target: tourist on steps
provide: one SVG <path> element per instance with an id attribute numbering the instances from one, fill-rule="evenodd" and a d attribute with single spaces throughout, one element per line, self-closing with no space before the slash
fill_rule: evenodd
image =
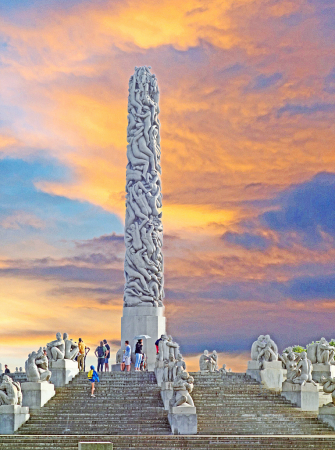
<path id="1" fill-rule="evenodd" d="M 126 348 L 123 355 L 123 361 L 121 364 L 121 371 L 124 371 L 126 367 L 127 372 L 130 372 L 131 366 L 131 347 L 128 340 L 125 341 Z"/>
<path id="2" fill-rule="evenodd" d="M 95 389 L 95 382 L 100 382 L 98 374 L 95 370 L 95 368 L 92 364 L 90 367 L 91 370 L 88 373 L 88 378 L 91 382 L 91 397 L 95 397 L 94 393 Z"/>
<path id="3" fill-rule="evenodd" d="M 103 371 L 103 367 L 105 362 L 107 349 L 106 348 L 103 344 L 103 341 L 100 341 L 100 346 L 97 347 L 95 351 L 95 355 L 98 359 L 98 364 L 97 369 L 98 373 L 100 370 L 101 372 Z"/>
<path id="4" fill-rule="evenodd" d="M 6 374 L 10 373 L 10 371 L 7 364 L 6 366 L 5 364 L 5 369 L 4 373 Z"/>
<path id="5" fill-rule="evenodd" d="M 135 365 L 135 371 L 140 371 L 140 366 L 143 356 L 143 342 L 140 338 L 136 344 L 135 351 L 136 358 Z"/>
<path id="6" fill-rule="evenodd" d="M 104 339 L 103 342 L 106 349 L 105 367 L 105 372 L 108 371 L 109 371 L 109 364 L 110 352 L 110 348 L 109 344 L 108 344 L 106 339 Z"/>
<path id="7" fill-rule="evenodd" d="M 79 371 L 84 371 L 84 365 L 86 353 L 86 349 L 90 350 L 89 349 L 85 344 L 81 338 L 79 338 L 78 343 L 79 353 L 77 357 L 78 367 Z"/>

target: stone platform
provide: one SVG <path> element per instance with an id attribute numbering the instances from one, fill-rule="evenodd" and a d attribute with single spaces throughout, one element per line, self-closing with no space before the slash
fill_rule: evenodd
<path id="1" fill-rule="evenodd" d="M 156 351 L 155 342 L 161 335 L 166 333 L 166 319 L 164 315 L 165 307 L 151 307 L 147 306 L 141 307 L 123 307 L 123 315 L 121 319 L 121 349 L 125 348 L 124 344 L 125 340 L 128 340 L 132 348 L 132 353 L 136 342 L 133 338 L 138 335 L 147 335 L 151 337 L 150 339 L 143 339 L 143 350 L 147 357 L 147 369 L 150 371 L 154 371 L 156 356 Z"/>
<path id="2" fill-rule="evenodd" d="M 306 383 L 303 387 L 299 384 L 295 384 L 285 381 L 282 386 L 282 390 L 281 395 L 301 409 L 303 411 L 318 411 L 319 407 L 319 387 L 314 385 L 311 383 Z"/>
<path id="3" fill-rule="evenodd" d="M 28 407 L 23 407 L 19 405 L 0 405 L 0 434 L 12 434 L 24 423 L 28 420 L 30 416 Z"/>
<path id="4" fill-rule="evenodd" d="M 23 395 L 22 405 L 28 407 L 32 410 L 41 408 L 46 403 L 55 395 L 55 389 L 54 385 L 46 381 L 41 382 L 26 382 L 21 384 L 22 395 Z"/>
<path id="5" fill-rule="evenodd" d="M 78 362 L 67 359 L 62 359 L 64 360 L 51 361 L 49 365 L 50 371 L 51 369 L 52 375 L 50 381 L 55 387 L 61 387 L 66 385 L 79 373 Z"/>

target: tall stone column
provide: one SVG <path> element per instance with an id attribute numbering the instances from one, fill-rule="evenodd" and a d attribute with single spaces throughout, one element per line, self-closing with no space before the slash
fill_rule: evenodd
<path id="1" fill-rule="evenodd" d="M 121 321 L 121 343 L 123 348 L 124 341 L 128 339 L 133 349 L 136 342 L 132 339 L 137 335 L 148 335 L 152 338 L 144 341 L 144 352 L 147 354 L 148 369 L 153 371 L 156 357 L 156 351 L 154 343 L 161 334 L 165 334 L 165 322 L 163 301 L 164 297 L 164 284 L 162 247 L 163 243 L 161 178 L 160 122 L 158 118 L 159 110 L 159 94 L 156 76 L 150 73 L 150 66 L 135 67 L 135 73 L 129 79 L 127 145 L 126 198 L 125 238 L 126 251 L 124 267 L 125 279 L 123 314 Z"/>

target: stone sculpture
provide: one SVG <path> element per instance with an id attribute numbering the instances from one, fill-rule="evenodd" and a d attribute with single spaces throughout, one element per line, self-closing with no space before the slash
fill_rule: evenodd
<path id="1" fill-rule="evenodd" d="M 193 400 L 190 394 L 192 393 L 193 389 L 194 378 L 190 376 L 187 372 L 181 372 L 176 378 L 173 383 L 173 387 L 174 393 L 172 399 L 170 400 L 170 404 L 172 407 L 183 406 L 194 406 Z"/>
<path id="2" fill-rule="evenodd" d="M 36 382 L 49 381 L 51 377 L 51 371 L 48 370 L 48 361 L 47 357 L 42 350 L 42 346 L 37 352 L 34 351 L 28 355 L 28 359 L 25 363 L 25 370 L 28 382 Z"/>
<path id="3" fill-rule="evenodd" d="M 216 350 L 213 350 L 212 354 L 210 356 L 214 362 L 214 371 L 219 371 L 218 362 L 218 356 Z"/>
<path id="4" fill-rule="evenodd" d="M 160 123 L 158 118 L 159 110 L 159 94 L 156 76 L 150 73 L 150 67 L 144 66 L 135 68 L 135 73 L 130 77 L 129 84 L 128 111 L 127 145 L 126 198 L 125 239 L 126 251 L 124 269 L 125 275 L 124 306 L 128 307 L 139 306 L 162 306 L 164 297 L 163 256 L 161 251 L 163 240 L 162 214 L 161 210 L 162 204 L 161 181 L 160 176 L 161 172 L 160 159 L 161 155 L 160 144 Z"/>
<path id="5" fill-rule="evenodd" d="M 323 387 L 323 391 L 328 394 L 332 394 L 332 402 L 325 405 L 323 406 L 330 406 L 335 407 L 335 377 L 323 377 L 322 375 L 321 379 L 321 383 Z"/>
<path id="6" fill-rule="evenodd" d="M 75 359 L 76 357 L 79 352 L 79 348 L 77 343 L 73 342 L 73 340 L 69 338 L 67 333 L 65 333 L 63 334 L 63 338 L 65 345 L 65 352 L 64 359 L 76 360 Z"/>
<path id="7" fill-rule="evenodd" d="M 59 333 L 56 333 L 56 340 L 53 341 L 47 344 L 47 355 L 50 361 L 56 361 L 60 359 L 64 359 L 65 355 L 65 343 L 61 336 L 61 332 L 57 332 Z"/>
<path id="8" fill-rule="evenodd" d="M 291 380 L 295 384 L 299 384 L 303 386 L 308 382 L 314 384 L 316 387 L 316 384 L 312 378 L 312 365 L 311 361 L 307 358 L 307 354 L 306 352 L 302 352 L 300 356 L 301 356 L 301 358 L 296 368 L 296 376 Z"/>
<path id="9" fill-rule="evenodd" d="M 123 355 L 124 351 L 121 348 L 117 351 L 116 356 L 116 364 L 120 364 L 122 363 Z"/>
<path id="10" fill-rule="evenodd" d="M 208 350 L 204 350 L 204 352 L 202 356 L 201 354 L 199 361 L 200 371 L 213 372 L 214 372 L 217 363 L 212 357 L 212 355 L 209 355 L 209 354 Z"/>
<path id="11" fill-rule="evenodd" d="M 22 396 L 21 387 L 19 382 L 14 382 L 8 375 L 3 375 L 2 382 L 0 386 L 0 405 L 22 405 Z"/>
<path id="12" fill-rule="evenodd" d="M 335 347 L 331 346 L 327 340 L 323 336 L 318 343 L 312 343 L 307 346 L 307 355 L 308 359 L 312 362 L 312 364 L 318 363 L 327 365 L 334 364 Z"/>
<path id="13" fill-rule="evenodd" d="M 169 335 L 167 339 L 166 344 L 168 348 L 169 352 L 169 358 L 171 354 L 175 359 L 176 359 L 179 353 L 179 344 L 173 341 L 173 339 L 171 335 Z"/>
<path id="14" fill-rule="evenodd" d="M 180 353 L 177 355 L 177 359 L 175 363 L 175 376 L 178 376 L 181 372 L 186 371 L 186 364 L 184 360 L 183 361 L 183 357 Z"/>
<path id="15" fill-rule="evenodd" d="M 262 370 L 264 362 L 277 361 L 278 359 L 278 348 L 274 341 L 270 337 L 269 335 L 260 335 L 256 341 L 252 345 L 251 352 L 251 356 L 252 360 L 258 361 L 260 370 L 261 368 Z"/>
<path id="16" fill-rule="evenodd" d="M 171 354 L 170 353 L 169 360 L 164 360 L 164 366 L 163 381 L 170 382 L 174 381 L 176 375 L 175 362 L 174 356 Z"/>
<path id="17" fill-rule="evenodd" d="M 159 353 L 158 354 L 158 360 L 161 361 L 167 360 L 169 357 L 170 349 L 167 344 L 168 340 L 168 337 L 165 335 L 161 335 L 161 337 L 159 341 L 158 348 Z"/>

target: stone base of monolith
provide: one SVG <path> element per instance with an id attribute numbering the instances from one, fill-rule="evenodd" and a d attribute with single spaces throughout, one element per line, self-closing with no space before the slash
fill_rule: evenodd
<path id="1" fill-rule="evenodd" d="M 47 382 L 47 381 L 41 382 L 26 382 L 21 384 L 21 388 L 23 397 L 22 402 L 22 406 L 28 406 L 31 410 L 35 410 L 40 408 L 44 406 L 44 404 L 48 402 L 55 394 L 55 389 L 53 384 Z"/>
<path id="2" fill-rule="evenodd" d="M 282 386 L 282 390 L 281 395 L 291 402 L 304 411 L 318 411 L 319 407 L 319 387 L 311 383 L 307 383 L 303 386 L 285 381 Z"/>
<path id="3" fill-rule="evenodd" d="M 192 435 L 197 433 L 197 419 L 196 408 L 189 405 L 185 405 L 187 406 L 170 407 L 168 416 L 168 420 L 171 427 L 172 434 L 181 435 Z"/>
<path id="4" fill-rule="evenodd" d="M 62 359 L 64 360 L 51 361 L 49 365 L 51 372 L 52 370 L 52 375 L 50 381 L 56 387 L 61 387 L 67 384 L 79 373 L 78 362 L 67 359 Z"/>
<path id="5" fill-rule="evenodd" d="M 12 434 L 24 423 L 30 418 L 29 412 L 29 408 L 18 405 L 0 405 L 0 434 Z"/>
<path id="6" fill-rule="evenodd" d="M 128 340 L 131 346 L 133 352 L 136 342 L 133 337 L 140 335 L 146 335 L 150 336 L 150 339 L 143 339 L 143 350 L 147 357 L 147 371 L 154 371 L 156 358 L 156 351 L 155 342 L 161 335 L 166 333 L 166 319 L 164 315 L 165 307 L 151 307 L 147 306 L 141 307 L 123 307 L 123 316 L 121 319 L 121 349 L 125 348 L 124 341 Z"/>
<path id="7" fill-rule="evenodd" d="M 313 380 L 319 383 L 320 383 L 321 379 L 321 377 L 335 377 L 335 365 L 330 365 L 318 363 L 313 363 L 312 376 Z"/>

